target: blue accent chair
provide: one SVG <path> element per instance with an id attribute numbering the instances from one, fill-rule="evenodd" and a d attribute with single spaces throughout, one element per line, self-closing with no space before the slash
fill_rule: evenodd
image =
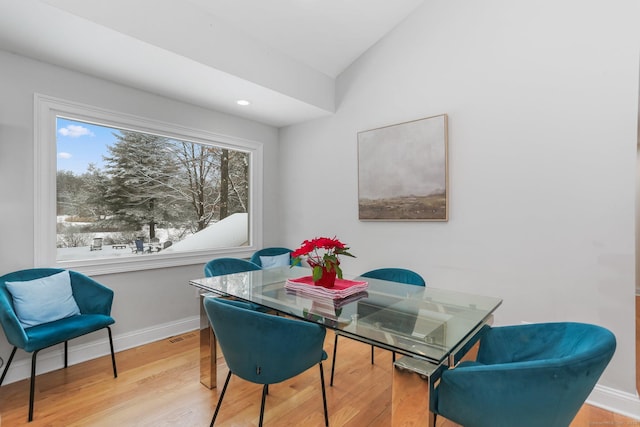
<path id="1" fill-rule="evenodd" d="M 260 257 L 263 256 L 275 256 L 284 254 L 289 253 L 289 254 L 293 251 L 287 248 L 281 247 L 267 247 L 269 248 L 264 248 L 257 251 L 251 256 L 250 261 L 262 268 L 263 266 Z"/>
<path id="2" fill-rule="evenodd" d="M 227 257 L 228 258 L 220 258 L 214 259 L 206 263 L 204 267 L 204 272 L 206 277 L 211 277 L 249 271 L 260 270 L 262 267 L 244 259 Z"/>
<path id="3" fill-rule="evenodd" d="M 7 338 L 8 342 L 14 346 L 0 380 L 1 386 L 18 347 L 32 355 L 28 421 L 33 421 L 34 396 L 36 371 L 36 359 L 39 351 L 64 342 L 64 367 L 68 367 L 68 341 L 95 331 L 106 328 L 108 332 L 114 378 L 118 378 L 112 337 L 110 326 L 116 322 L 110 315 L 114 292 L 94 280 L 80 273 L 73 271 L 69 271 L 73 296 L 81 314 L 30 327 L 23 327 L 15 312 L 12 296 L 7 288 L 6 282 L 28 281 L 50 276 L 64 271 L 63 269 L 47 268 L 37 268 L 13 272 L 0 277 L 0 322 Z"/>
<path id="4" fill-rule="evenodd" d="M 360 277 L 380 279 L 390 281 L 419 286 L 426 286 L 426 283 L 422 276 L 415 272 L 407 269 L 399 268 L 380 268 L 382 269 L 377 269 L 366 272 L 360 275 Z"/>
<path id="5" fill-rule="evenodd" d="M 476 361 L 464 361 L 454 369 L 444 371 L 432 402 L 432 410 L 437 414 L 466 427 L 567 427 L 581 408 L 614 354 L 616 346 L 615 336 L 608 330 L 599 326 L 581 323 L 561 322 L 498 327 L 487 327 L 481 339 Z"/>
<path id="6" fill-rule="evenodd" d="M 426 283 L 422 276 L 415 272 L 404 268 L 381 268 L 366 272 L 360 275 L 361 278 L 371 278 L 396 282 L 418 286 L 426 286 Z M 332 366 L 330 382 L 330 386 L 333 386 L 338 339 L 339 333 L 336 331 L 334 343 L 334 348 L 332 360 Z M 372 344 L 371 349 L 371 364 L 374 364 L 374 347 Z M 393 361 L 395 361 L 395 351 L 393 354 Z"/>
<path id="7" fill-rule="evenodd" d="M 247 303 L 211 297 L 206 297 L 204 301 L 204 306 L 229 370 L 210 425 L 213 426 L 219 411 L 232 374 L 250 382 L 263 385 L 262 397 L 259 421 L 259 426 L 263 425 L 265 401 L 269 385 L 281 382 L 294 377 L 309 369 L 315 365 L 319 365 L 325 421 L 325 425 L 329 426 L 322 362 L 328 357 L 322 348 L 326 332 L 324 328 L 317 324 L 267 314 L 247 308 Z"/>
<path id="8" fill-rule="evenodd" d="M 227 257 L 225 258 L 219 258 L 211 260 L 205 264 L 204 271 L 206 277 L 214 277 L 229 274 L 251 271 L 261 270 L 261 267 L 247 260 L 238 258 Z M 262 307 L 257 304 L 249 303 L 245 303 L 250 305 L 251 309 L 265 312 L 269 312 L 269 309 Z"/>

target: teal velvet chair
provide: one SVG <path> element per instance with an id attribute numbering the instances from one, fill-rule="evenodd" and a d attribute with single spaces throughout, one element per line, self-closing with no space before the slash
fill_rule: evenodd
<path id="1" fill-rule="evenodd" d="M 464 361 L 455 368 L 443 372 L 432 403 L 432 411 L 466 427 L 568 427 L 594 387 L 615 352 L 616 344 L 615 336 L 608 330 L 599 326 L 581 323 L 561 322 L 486 328 L 480 340 L 480 345 L 476 361 Z"/>
<path id="2" fill-rule="evenodd" d="M 377 269 L 366 272 L 360 275 L 360 277 L 380 279 L 390 281 L 419 286 L 426 286 L 426 283 L 422 276 L 414 271 L 402 268 L 380 268 L 382 269 Z"/>
<path id="3" fill-rule="evenodd" d="M 75 338 L 106 328 L 108 332 L 114 378 L 117 377 L 117 371 L 111 330 L 109 326 L 116 322 L 110 315 L 114 292 L 94 280 L 80 273 L 73 271 L 69 271 L 72 294 L 80 313 L 74 315 L 49 322 L 27 327 L 22 324 L 14 305 L 14 298 L 8 288 L 7 282 L 25 282 L 49 277 L 67 270 L 50 268 L 37 268 L 13 272 L 0 277 L 0 322 L 9 343 L 14 346 L 0 379 L 0 386 L 5 377 L 18 348 L 32 354 L 28 421 L 33 421 L 34 398 L 37 354 L 44 349 L 64 342 L 64 367 L 68 367 L 68 341 Z"/>
<path id="4" fill-rule="evenodd" d="M 260 270 L 261 267 L 249 261 L 243 259 L 227 257 L 228 258 L 220 258 L 214 259 L 206 263 L 204 267 L 204 272 L 206 277 L 211 277 L 249 271 Z"/>
<path id="5" fill-rule="evenodd" d="M 292 250 L 287 248 L 281 247 L 267 247 L 269 248 L 264 248 L 257 251 L 251 256 L 250 261 L 262 268 L 268 267 L 263 265 L 263 263 L 260 257 L 277 257 L 285 254 L 289 254 L 289 260 L 287 265 L 290 265 L 291 261 L 290 252 L 291 254 Z"/>
<path id="6" fill-rule="evenodd" d="M 418 286 L 426 286 L 426 283 L 422 276 L 415 272 L 414 271 L 402 268 L 382 268 L 368 271 L 360 275 L 360 278 L 371 278 L 396 282 Z M 330 386 L 333 386 L 334 375 L 335 369 L 337 348 L 339 332 L 336 331 L 334 343 L 334 347 L 332 361 L 332 367 L 330 381 Z M 371 349 L 371 364 L 374 364 L 374 347 L 372 344 Z M 395 361 L 395 351 L 393 354 L 393 361 Z"/>
<path id="7" fill-rule="evenodd" d="M 211 260 L 205 264 L 204 271 L 206 277 L 212 277 L 249 271 L 262 270 L 259 266 L 249 261 L 243 259 L 230 257 L 226 258 L 220 258 Z M 265 312 L 269 311 L 269 310 L 256 304 L 248 303 L 246 304 L 251 304 L 251 309 L 258 310 Z"/>
<path id="8" fill-rule="evenodd" d="M 250 382 L 263 385 L 261 406 L 259 420 L 259 427 L 263 424 L 265 403 L 269 385 L 281 382 L 294 377 L 319 364 L 325 425 L 329 426 L 322 362 L 328 357 L 322 348 L 326 332 L 324 328 L 317 324 L 275 316 L 252 310 L 247 303 L 211 297 L 206 297 L 204 301 L 204 306 L 229 370 L 210 425 L 213 426 L 219 411 L 232 374 Z"/>

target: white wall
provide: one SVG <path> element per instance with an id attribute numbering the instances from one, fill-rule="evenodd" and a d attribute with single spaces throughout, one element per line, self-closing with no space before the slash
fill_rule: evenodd
<path id="1" fill-rule="evenodd" d="M 639 92 L 638 101 L 639 105 L 638 112 L 638 119 L 637 124 L 638 128 L 637 135 L 637 152 L 636 175 L 636 233 L 635 231 L 636 244 L 636 296 L 640 296 L 640 94 Z M 636 355 L 636 359 L 640 362 L 640 355 Z M 639 80 L 640 78 L 640 71 L 639 73 Z"/>
<path id="2" fill-rule="evenodd" d="M 334 234 L 350 245 L 357 259 L 344 259 L 344 270 L 356 273 L 383 266 L 404 266 L 422 273 L 430 286 L 503 297 L 504 303 L 496 313 L 496 324 L 572 320 L 600 324 L 614 331 L 619 347 L 591 401 L 640 418 L 640 406 L 635 393 L 634 322 L 635 255 L 634 230 L 636 146 L 640 27 L 640 4 L 636 1 L 559 1 L 515 2 L 508 0 L 430 0 L 348 69 L 337 80 L 338 109 L 335 116 L 281 129 L 282 191 L 285 244 L 293 247 L 306 238 Z M 359 222 L 357 208 L 357 132 L 443 113 L 449 114 L 450 220 L 446 223 L 412 222 Z M 330 203 L 319 202 L 325 196 Z"/>
<path id="3" fill-rule="evenodd" d="M 264 244 L 279 245 L 277 192 L 278 130 L 269 126 L 185 104 L 8 53 L 0 50 L 0 201 L 0 275 L 16 270 L 33 267 L 33 211 L 34 207 L 33 132 L 33 114 L 34 92 L 189 127 L 264 143 L 264 163 L 271 166 L 264 168 Z M 115 291 L 112 314 L 117 322 L 113 328 L 116 351 L 150 340 L 161 338 L 198 327 L 198 300 L 194 289 L 188 285 L 188 279 L 203 276 L 203 265 L 188 266 L 100 276 L 95 278 Z M 108 353 L 106 332 L 71 341 L 70 364 L 83 358 Z M 29 376 L 28 355 L 19 351 L 5 381 L 10 382 Z M 60 348 L 54 348 L 48 355 L 43 352 L 38 358 L 41 371 L 62 366 L 62 357 L 51 357 L 59 352 Z M 12 348 L 0 332 L 0 356 L 7 360 Z M 175 78 L 189 78 L 177 74 Z"/>

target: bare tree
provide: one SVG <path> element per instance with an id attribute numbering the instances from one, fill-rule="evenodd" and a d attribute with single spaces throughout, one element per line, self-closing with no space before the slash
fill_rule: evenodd
<path id="1" fill-rule="evenodd" d="M 182 194 L 195 213 L 196 231 L 200 231 L 208 226 L 211 221 L 215 219 L 216 208 L 220 200 L 219 194 L 216 189 L 220 174 L 220 156 L 221 148 L 200 144 L 178 141 L 176 145 L 175 153 L 184 173 L 181 175 L 183 182 L 179 187 Z"/>

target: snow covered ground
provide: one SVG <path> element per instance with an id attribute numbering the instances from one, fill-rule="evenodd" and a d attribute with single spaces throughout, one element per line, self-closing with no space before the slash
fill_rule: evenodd
<path id="1" fill-rule="evenodd" d="M 199 232 L 189 236 L 178 242 L 173 242 L 172 246 L 158 252 L 146 253 L 134 253 L 128 244 L 123 248 L 117 248 L 112 245 L 103 244 L 101 250 L 91 250 L 89 245 L 80 247 L 62 248 L 57 248 L 57 259 L 61 261 L 126 257 L 154 256 L 160 253 L 171 253 L 218 248 L 244 246 L 248 244 L 248 213 L 236 213 L 214 224 Z M 157 235 L 161 243 L 165 242 L 169 233 L 165 230 L 159 230 Z M 93 237 L 104 237 L 114 233 L 91 233 L 91 241 Z M 145 241 L 145 248 L 149 245 Z"/>
<path id="2" fill-rule="evenodd" d="M 91 251 L 89 246 L 66 248 L 57 248 L 57 257 L 58 261 L 81 260 L 87 259 L 108 258 L 126 257 L 137 256 L 142 256 L 143 254 L 134 254 L 128 246 L 123 249 L 116 249 L 111 246 L 113 245 L 103 245 L 101 250 L 97 250 Z M 152 254 L 145 254 L 145 256 L 157 254 L 155 252 Z"/>

